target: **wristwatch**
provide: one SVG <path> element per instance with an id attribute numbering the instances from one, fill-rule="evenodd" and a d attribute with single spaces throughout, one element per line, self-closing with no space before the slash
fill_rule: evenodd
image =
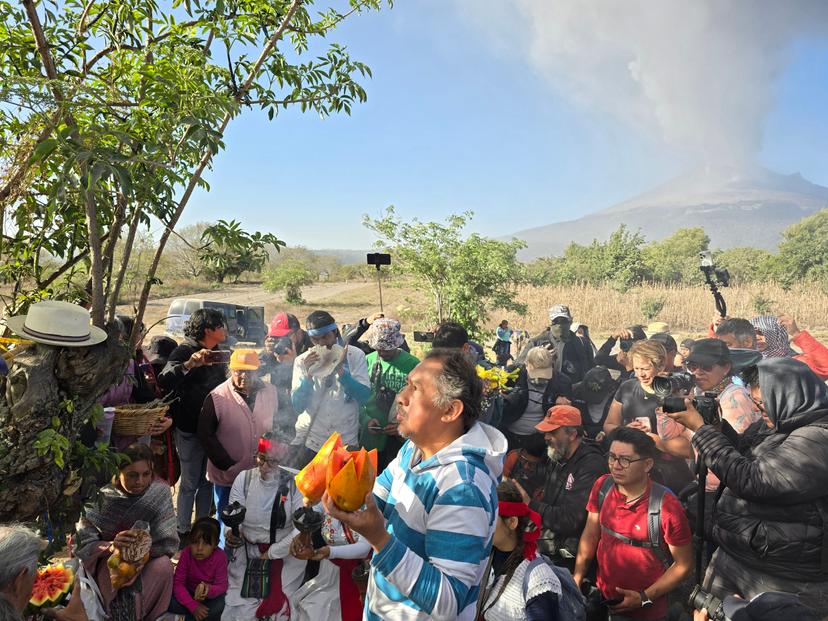
<path id="1" fill-rule="evenodd" d="M 646 593 L 645 590 L 641 590 L 639 593 L 641 601 L 641 607 L 646 608 L 652 606 L 653 602 Z"/>

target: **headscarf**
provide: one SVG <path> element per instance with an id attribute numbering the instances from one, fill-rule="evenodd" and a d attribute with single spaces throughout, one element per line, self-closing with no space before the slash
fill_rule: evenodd
<path id="1" fill-rule="evenodd" d="M 828 386 L 805 364 L 789 358 L 765 359 L 758 364 L 759 384 L 765 410 L 775 429 L 779 432 L 787 434 L 803 426 L 821 421 L 828 421 Z"/>
<path id="2" fill-rule="evenodd" d="M 763 334 L 766 343 L 766 347 L 762 354 L 764 358 L 791 358 L 797 355 L 795 351 L 789 346 L 789 336 L 787 331 L 783 326 L 779 324 L 778 319 L 774 316 L 765 315 L 756 317 L 750 320 L 750 323 Z"/>
<path id="3" fill-rule="evenodd" d="M 371 334 L 367 342 L 372 349 L 380 351 L 390 351 L 398 348 L 404 343 L 404 338 L 400 332 L 401 326 L 400 322 L 396 320 L 387 318 L 383 318 L 373 321 L 371 328 Z"/>
<path id="4" fill-rule="evenodd" d="M 524 546 L 523 555 L 526 560 L 533 560 L 537 554 L 537 541 L 540 537 L 541 523 L 540 515 L 534 511 L 524 502 L 517 502 L 499 501 L 498 505 L 499 509 L 499 516 L 503 518 L 512 517 L 522 517 L 528 515 L 530 519 L 530 526 L 523 534 L 523 538 Z"/>

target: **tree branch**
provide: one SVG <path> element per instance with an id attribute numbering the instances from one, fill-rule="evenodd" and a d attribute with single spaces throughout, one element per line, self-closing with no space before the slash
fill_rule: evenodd
<path id="1" fill-rule="evenodd" d="M 208 147 L 204 152 L 200 162 L 193 174 L 172 217 L 160 239 L 144 284 L 139 301 L 135 323 L 135 327 L 141 324 L 155 275 L 168 239 L 179 219 L 204 171 L 211 162 L 213 154 Z M 280 26 L 267 41 L 236 98 L 237 103 L 248 92 L 267 58 L 286 30 L 290 22 L 303 0 L 293 0 Z M 222 136 L 232 117 L 232 112 L 227 112 L 217 133 Z"/>

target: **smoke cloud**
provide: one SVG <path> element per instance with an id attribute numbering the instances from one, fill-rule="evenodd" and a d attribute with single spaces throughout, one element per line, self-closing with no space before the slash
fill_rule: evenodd
<path id="1" fill-rule="evenodd" d="M 590 108 L 605 111 L 652 133 L 678 151 L 707 163 L 737 164 L 753 161 L 760 147 L 763 120 L 774 104 L 774 81 L 790 61 L 792 42 L 803 36 L 828 35 L 828 0 L 509 0 L 456 0 L 464 14 L 487 32 L 503 50 L 518 51 L 553 88 L 557 95 Z"/>

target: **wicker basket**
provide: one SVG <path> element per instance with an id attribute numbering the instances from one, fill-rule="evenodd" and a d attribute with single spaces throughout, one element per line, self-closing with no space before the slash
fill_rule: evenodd
<path id="1" fill-rule="evenodd" d="M 128 404 L 116 406 L 112 429 L 113 434 L 122 436 L 133 435 L 142 436 L 147 434 L 154 424 L 164 418 L 169 408 L 169 404 L 154 402 L 145 404 Z"/>

